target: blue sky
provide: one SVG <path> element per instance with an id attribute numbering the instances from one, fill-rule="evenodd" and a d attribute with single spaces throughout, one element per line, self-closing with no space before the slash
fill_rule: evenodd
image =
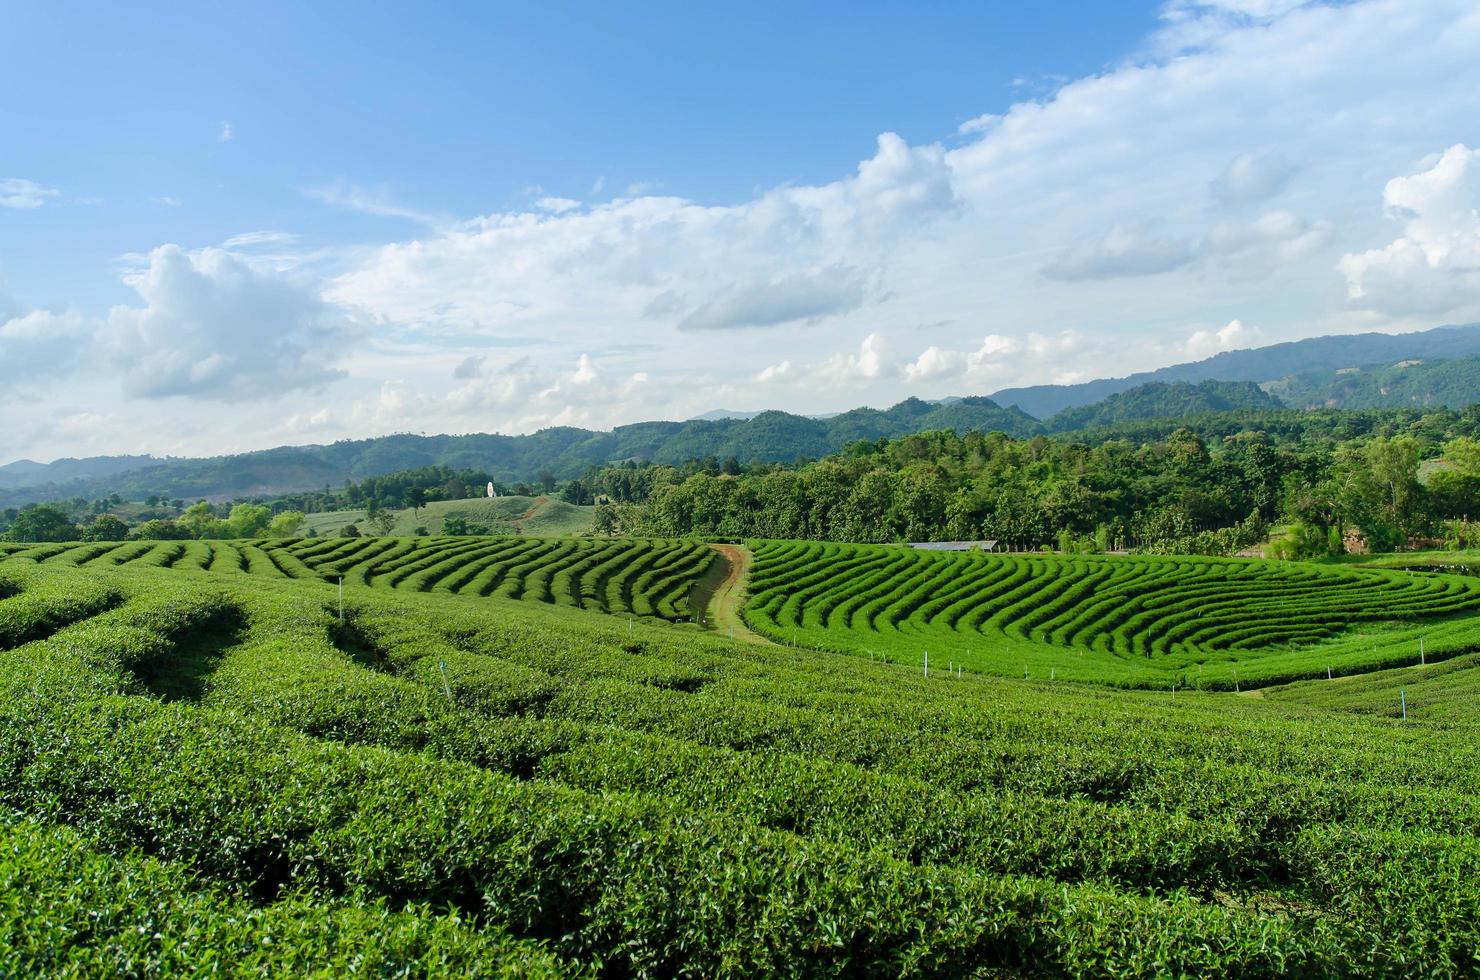
<path id="1" fill-rule="evenodd" d="M 376 241 L 406 229 L 305 199 L 304 189 L 355 184 L 403 207 L 432 214 L 471 215 L 527 203 L 531 186 L 563 197 L 588 197 L 599 179 L 608 197 L 635 185 L 710 203 L 743 201 L 762 187 L 829 181 L 871 151 L 875 134 L 888 128 L 914 143 L 937 140 L 988 109 L 1004 109 L 1027 91 L 1099 69 L 1132 49 L 1156 19 L 1154 5 L 1104 3 L 985 4 L 763 3 L 734 8 L 675 2 L 632 6 L 591 3 L 397 5 L 269 3 L 171 6 L 169 13 L 113 4 L 20 3 L 7 11 L 9 44 L 0 82 L 25 96 L 0 103 L 3 158 L 9 172 L 46 174 L 47 183 L 105 204 L 107 213 L 49 211 L 32 222 L 0 224 L 3 280 L 12 294 L 35 304 L 126 300 L 129 292 L 114 277 L 80 282 L 74 262 L 95 264 L 169 240 L 205 246 L 256 226 L 294 226 L 311 242 Z"/>
<path id="2" fill-rule="evenodd" d="M 1237 347 L 1323 333 L 1413 329 L 1480 317 L 1480 66 L 1480 14 L 1460 0 L 1173 0 L 1167 3 L 698 4 L 182 5 L 142 12 L 116 5 L 9 4 L 0 109 L 0 398 L 10 423 L 0 435 L 0 459 L 109 452 L 208 453 L 396 431 L 525 431 L 555 423 L 598 427 L 727 407 L 820 411 L 1140 370 Z"/>

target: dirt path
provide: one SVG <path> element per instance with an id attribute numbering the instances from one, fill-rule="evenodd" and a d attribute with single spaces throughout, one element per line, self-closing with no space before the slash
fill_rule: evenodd
<path id="1" fill-rule="evenodd" d="M 729 635 L 738 641 L 768 644 L 773 642 L 751 630 L 744 621 L 741 612 L 746 598 L 745 585 L 751 557 L 749 551 L 742 546 L 727 544 L 711 544 L 720 555 L 695 585 L 691 598 L 691 606 L 704 622 L 707 629 Z"/>
<path id="2" fill-rule="evenodd" d="M 549 503 L 550 499 L 548 495 L 542 495 L 537 498 L 525 512 L 515 519 L 515 524 L 520 523 L 531 518 L 541 509 Z"/>

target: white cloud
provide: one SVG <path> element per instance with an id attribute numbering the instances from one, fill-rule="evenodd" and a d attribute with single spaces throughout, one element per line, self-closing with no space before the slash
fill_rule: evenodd
<path id="1" fill-rule="evenodd" d="M 924 350 L 914 361 L 906 365 L 903 370 L 905 379 L 910 382 L 931 381 L 960 375 L 965 369 L 967 357 L 966 352 L 948 350 L 932 345 Z"/>
<path id="2" fill-rule="evenodd" d="M 891 352 L 882 334 L 876 331 L 864 338 L 856 352 L 835 354 L 825 361 L 810 368 L 806 372 L 808 383 L 818 383 L 827 387 L 845 387 L 879 380 L 894 370 L 896 366 Z"/>
<path id="3" fill-rule="evenodd" d="M 774 281 L 754 283 L 725 290 L 714 299 L 687 313 L 677 322 L 680 330 L 704 330 L 772 326 L 800 321 L 815 322 L 824 317 L 848 312 L 863 306 L 868 288 L 867 276 L 860 270 L 844 267 L 830 267 L 810 272 L 793 274 Z"/>
<path id="4" fill-rule="evenodd" d="M 24 384 L 35 379 L 54 377 L 71 371 L 85 353 L 92 327 L 80 314 L 72 311 L 58 312 L 36 310 L 0 319 L 0 379 L 9 384 Z"/>
<path id="5" fill-rule="evenodd" d="M 1297 169 L 1278 152 L 1241 153 L 1210 183 L 1210 191 L 1216 199 L 1226 205 L 1237 206 L 1261 203 L 1273 197 L 1286 187 Z"/>
<path id="6" fill-rule="evenodd" d="M 453 379 L 464 380 L 470 380 L 480 376 L 487 357 L 473 355 L 464 358 L 456 366 L 453 371 Z"/>
<path id="7" fill-rule="evenodd" d="M 1334 229 L 1329 221 L 1307 221 L 1288 211 L 1270 211 L 1247 223 L 1220 223 L 1211 229 L 1204 245 L 1209 252 L 1224 258 L 1251 258 L 1257 260 L 1294 260 L 1321 248 L 1330 240 Z"/>
<path id="8" fill-rule="evenodd" d="M 339 279 L 332 296 L 386 320 L 439 330 L 493 329 L 517 322 L 559 331 L 574 323 L 619 330 L 636 318 L 673 314 L 676 326 L 694 330 L 785 324 L 861 309 L 883 297 L 872 286 L 896 239 L 957 207 L 942 149 L 934 146 L 911 148 L 895 135 L 880 136 L 875 156 L 862 162 L 853 176 L 827 185 L 780 188 L 734 207 L 705 207 L 674 197 L 635 197 L 570 211 L 496 214 L 462 224 L 432 238 L 384 247 L 369 264 Z"/>
<path id="9" fill-rule="evenodd" d="M 1383 197 L 1390 216 L 1403 224 L 1403 235 L 1382 248 L 1344 255 L 1338 266 L 1347 278 L 1349 297 L 1360 304 L 1389 313 L 1443 313 L 1480 304 L 1480 152 L 1461 144 L 1450 147 L 1425 170 L 1388 181 Z"/>
<path id="10" fill-rule="evenodd" d="M 179 208 L 183 207 L 183 202 L 179 199 L 172 196 L 159 196 L 152 198 L 153 203 L 172 208 Z"/>
<path id="11" fill-rule="evenodd" d="M 277 246 L 294 244 L 299 240 L 299 236 L 293 233 L 273 230 L 262 230 L 237 234 L 226 239 L 220 246 L 226 250 L 248 249 L 264 246 Z"/>
<path id="12" fill-rule="evenodd" d="M 558 214 L 577 209 L 582 205 L 580 201 L 568 198 L 545 196 L 536 200 L 535 205 L 542 210 Z"/>
<path id="13" fill-rule="evenodd" d="M 338 181 L 333 183 L 303 190 L 305 196 L 331 206 L 374 216 L 399 218 L 430 226 L 442 224 L 444 220 L 430 213 L 401 205 L 392 200 L 388 190 L 383 187 L 369 187 L 345 181 Z"/>
<path id="14" fill-rule="evenodd" d="M 1195 360 L 1201 360 L 1221 352 L 1255 346 L 1260 342 L 1261 332 L 1258 328 L 1246 326 L 1240 320 L 1234 319 L 1223 327 L 1215 330 L 1209 329 L 1200 329 L 1193 332 L 1183 344 L 1183 351 L 1188 358 Z"/>
<path id="15" fill-rule="evenodd" d="M 767 366 L 757 373 L 754 378 L 755 383 L 768 384 L 788 381 L 795 377 L 796 372 L 792 362 L 788 359 Z"/>
<path id="16" fill-rule="evenodd" d="M 126 279 L 144 301 L 143 307 L 115 306 L 107 318 L 107 349 L 121 367 L 128 392 L 145 397 L 185 395 L 208 400 L 238 401 L 270 396 L 297 389 L 318 388 L 341 375 L 330 366 L 351 329 L 344 317 L 321 300 L 314 285 L 283 275 L 256 269 L 239 257 L 218 248 L 189 253 L 171 244 L 151 251 L 146 269 Z"/>
<path id="17" fill-rule="evenodd" d="M 234 130 L 230 122 L 226 121 L 222 121 L 219 125 L 217 136 L 217 143 L 223 143 L 231 141 L 234 137 Z"/>
<path id="18" fill-rule="evenodd" d="M 15 209 L 32 209 L 40 207 L 49 200 L 59 197 L 61 193 L 57 189 L 46 187 L 32 180 L 10 177 L 12 178 L 0 178 L 0 207 Z"/>
<path id="19" fill-rule="evenodd" d="M 1170 271 L 1192 262 L 1197 256 L 1196 244 L 1189 241 L 1156 237 L 1144 228 L 1117 224 L 1100 238 L 1080 244 L 1068 250 L 1044 267 L 1043 274 L 1048 278 L 1065 282 L 1122 277 L 1146 276 Z"/>

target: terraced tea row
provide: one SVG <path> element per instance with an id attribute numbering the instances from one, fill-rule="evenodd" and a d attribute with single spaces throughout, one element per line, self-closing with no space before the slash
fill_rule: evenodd
<path id="1" fill-rule="evenodd" d="M 30 901 L 0 906 L 0 943 L 28 941 L 10 973 L 84 962 L 95 972 L 169 972 L 139 962 L 185 963 L 177 949 L 244 957 L 254 971 L 493 974 L 966 976 L 983 975 L 1453 975 L 1471 972 L 1480 930 L 1480 851 L 1475 844 L 1480 755 L 1466 731 L 1218 694 L 1129 692 L 971 676 L 955 680 L 851 657 L 731 643 L 698 633 L 639 627 L 551 605 L 482 604 L 447 594 L 355 589 L 340 626 L 334 590 L 314 578 L 173 574 L 132 563 L 110 569 L 0 561 L 0 615 L 13 629 L 0 643 L 0 806 L 14 823 L 0 829 L 0 879 Z"/>
<path id="2" fill-rule="evenodd" d="M 795 542 L 758 542 L 755 547 L 746 617 L 757 629 L 780 641 L 880 655 L 922 665 L 928 650 L 938 670 L 954 663 L 995 673 L 1099 680 L 1153 686 L 1200 684 L 1230 687 L 1332 673 L 1353 673 L 1421 658 L 1444 657 L 1480 649 L 1480 588 L 1472 579 L 1400 571 L 1344 569 L 1296 563 L 1174 557 L 992 555 L 980 552 L 929 552 L 901 547 Z"/>
<path id="3" fill-rule="evenodd" d="M 11 547 L 11 556 L 47 564 L 100 568 L 136 565 L 296 579 L 319 579 L 356 585 L 542 601 L 613 613 L 678 621 L 690 617 L 689 592 L 716 555 L 710 548 L 690 542 L 646 539 L 635 540 L 551 539 L 516 537 L 418 537 L 409 538 L 339 538 L 274 541 L 215 541 L 54 544 Z"/>

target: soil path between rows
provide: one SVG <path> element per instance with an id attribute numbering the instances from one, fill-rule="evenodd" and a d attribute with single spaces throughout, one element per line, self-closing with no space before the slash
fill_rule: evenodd
<path id="1" fill-rule="evenodd" d="M 726 635 L 732 635 L 734 640 L 771 645 L 771 641 L 750 629 L 741 614 L 746 597 L 745 586 L 751 559 L 750 551 L 742 546 L 730 544 L 711 544 L 719 556 L 695 585 L 691 606 L 701 617 L 707 629 Z"/>

